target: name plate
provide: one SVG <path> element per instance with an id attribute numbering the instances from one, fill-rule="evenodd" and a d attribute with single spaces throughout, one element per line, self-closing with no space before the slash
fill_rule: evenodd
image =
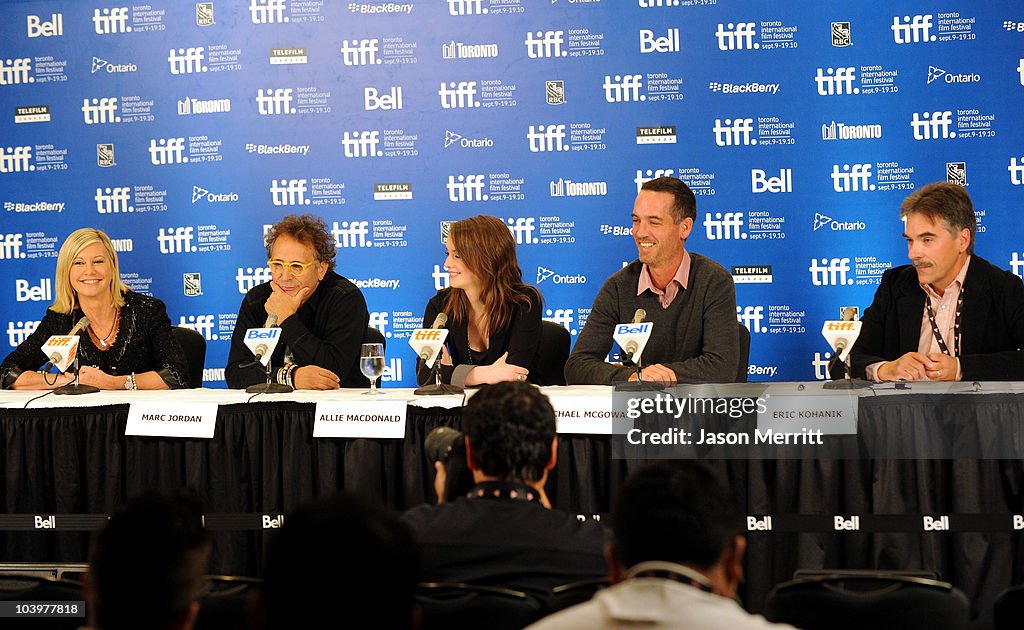
<path id="1" fill-rule="evenodd" d="M 322 402 L 316 403 L 313 437 L 318 438 L 390 438 L 401 439 L 405 437 L 407 410 L 407 402 L 402 400 L 376 401 L 378 400 Z"/>
<path id="2" fill-rule="evenodd" d="M 216 425 L 218 403 L 176 402 L 172 406 L 166 402 L 153 402 L 134 402 L 130 404 L 125 435 L 194 438 L 213 438 Z M 173 407 L 173 411 L 169 411 L 169 407 Z"/>
<path id="3" fill-rule="evenodd" d="M 857 433 L 857 421 L 858 399 L 856 395 L 770 395 L 763 398 L 765 408 L 763 412 L 759 410 L 757 421 L 757 429 L 763 433 L 771 429 L 773 433 L 790 435 L 796 433 L 811 432 L 817 435 L 849 435 Z"/>
<path id="4" fill-rule="evenodd" d="M 585 396 L 561 396 L 552 393 L 549 398 L 555 412 L 556 420 L 556 432 L 560 434 L 594 434 L 609 435 L 613 433 L 613 420 L 617 413 L 619 418 L 625 418 L 625 412 L 617 412 L 613 411 L 613 399 L 611 395 Z"/>

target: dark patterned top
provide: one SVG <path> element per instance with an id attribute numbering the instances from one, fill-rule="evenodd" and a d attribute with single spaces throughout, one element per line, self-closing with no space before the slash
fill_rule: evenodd
<path id="1" fill-rule="evenodd" d="M 120 315 L 121 320 L 118 335 L 108 351 L 99 351 L 86 330 L 80 334 L 79 364 L 95 366 L 111 375 L 124 375 L 154 371 L 172 388 L 183 388 L 187 382 L 186 360 L 182 349 L 174 337 L 164 303 L 156 298 L 128 291 Z M 0 366 L 0 384 L 5 389 L 10 388 L 22 372 L 39 369 L 47 359 L 40 348 L 51 335 L 65 335 L 83 315 L 78 309 L 69 314 L 62 314 L 49 309 L 36 330 L 7 357 Z"/>

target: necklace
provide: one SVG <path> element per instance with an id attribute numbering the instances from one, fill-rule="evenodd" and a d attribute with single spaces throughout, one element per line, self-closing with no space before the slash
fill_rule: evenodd
<path id="1" fill-rule="evenodd" d="M 107 350 L 110 346 L 108 340 L 119 329 L 119 314 L 120 310 L 119 308 L 115 310 L 115 314 L 109 331 L 104 337 L 100 338 L 97 332 L 96 333 L 91 325 L 90 327 L 90 332 L 95 339 L 102 350 Z"/>

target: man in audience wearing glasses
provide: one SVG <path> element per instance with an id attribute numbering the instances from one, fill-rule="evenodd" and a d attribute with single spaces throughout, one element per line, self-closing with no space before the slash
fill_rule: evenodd
<path id="1" fill-rule="evenodd" d="M 243 299 L 237 319 L 225 373 L 228 387 L 239 388 L 266 382 L 266 369 L 258 362 L 253 365 L 254 355 L 243 343 L 247 329 L 269 326 L 281 326 L 281 338 L 271 357 L 271 379 L 301 389 L 323 390 L 366 384 L 358 367 L 360 347 L 366 333 L 369 317 L 364 297 L 353 283 L 334 272 L 336 252 L 334 241 L 323 219 L 309 214 L 287 216 L 270 228 L 265 237 L 272 280 L 251 289 Z"/>
<path id="2" fill-rule="evenodd" d="M 605 540 L 604 528 L 592 521 L 580 522 L 575 516 L 551 508 L 543 487 L 556 462 L 557 444 L 554 412 L 546 396 L 533 386 L 522 382 L 506 382 L 482 387 L 469 401 L 463 412 L 467 464 L 476 483 L 466 496 L 434 506 L 419 506 L 407 512 L 404 519 L 412 528 L 420 550 L 422 562 L 421 580 L 433 582 L 460 582 L 509 588 L 544 598 L 555 586 L 605 576 L 602 550 Z"/>
<path id="3" fill-rule="evenodd" d="M 690 461 L 663 461 L 638 470 L 621 488 L 613 513 L 613 539 L 606 552 L 612 586 L 599 592 L 589 601 L 554 614 L 529 627 L 533 630 L 544 630 L 617 628 L 672 629 L 726 628 L 733 630 L 792 630 L 791 626 L 768 623 L 765 618 L 747 613 L 734 599 L 743 574 L 742 560 L 746 545 L 743 517 L 728 487 L 705 465 Z"/>

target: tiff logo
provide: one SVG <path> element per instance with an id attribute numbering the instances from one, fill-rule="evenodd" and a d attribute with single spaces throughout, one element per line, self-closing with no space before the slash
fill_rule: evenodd
<path id="1" fill-rule="evenodd" d="M 815 286 L 828 286 L 853 285 L 853 279 L 848 277 L 850 270 L 850 258 L 822 258 L 819 265 L 819 259 L 812 259 L 810 267 L 808 269 L 811 274 L 812 284 Z"/>
<path id="2" fill-rule="evenodd" d="M 766 331 L 766 327 L 762 326 L 764 318 L 764 310 L 763 306 L 740 306 L 736 306 L 737 320 L 745 326 L 752 333 L 761 333 Z"/>
<path id="3" fill-rule="evenodd" d="M 760 49 L 760 44 L 752 42 L 755 31 L 755 22 L 742 22 L 737 24 L 729 23 L 726 25 L 719 23 L 715 34 L 719 49 L 723 51 L 739 50 Z"/>
<path id="4" fill-rule="evenodd" d="M 642 185 L 648 181 L 660 177 L 674 177 L 674 169 L 648 169 L 643 171 L 637 170 L 634 180 L 637 194 L 641 191 Z"/>
<path id="5" fill-rule="evenodd" d="M 441 107 L 446 109 L 469 108 L 480 107 L 480 102 L 475 98 L 477 93 L 477 81 L 463 81 L 461 82 L 442 82 L 438 93 L 440 100 Z"/>
<path id="6" fill-rule="evenodd" d="M 26 254 L 21 250 L 22 244 L 22 233 L 0 235 L 0 259 L 9 260 L 25 258 Z"/>
<path id="7" fill-rule="evenodd" d="M 553 125 L 530 125 L 527 135 L 530 152 L 569 151 L 569 146 L 564 141 L 566 137 L 566 125 L 563 124 Z"/>
<path id="8" fill-rule="evenodd" d="M 215 316 L 211 314 L 204 314 L 202 315 L 191 315 L 187 317 L 184 315 L 180 315 L 178 326 L 193 330 L 201 334 L 206 341 L 218 340 L 218 336 L 213 333 Z"/>
<path id="9" fill-rule="evenodd" d="M 205 47 L 196 47 L 172 49 L 169 50 L 168 60 L 171 74 L 173 75 L 199 73 L 208 71 L 207 66 L 203 64 Z"/>
<path id="10" fill-rule="evenodd" d="M 30 335 L 36 330 L 40 322 L 36 321 L 14 322 L 13 321 L 8 323 L 7 331 L 9 344 L 12 348 L 19 346 Z"/>
<path id="11" fill-rule="evenodd" d="M 94 29 L 96 34 L 110 34 L 127 33 L 132 31 L 132 27 L 127 25 L 128 15 L 128 7 L 116 7 L 114 8 L 94 9 L 92 20 L 94 24 Z"/>
<path id="12" fill-rule="evenodd" d="M 32 67 L 30 58 L 20 58 L 16 59 L 0 59 L 0 85 L 15 85 L 25 83 L 33 83 L 35 78 L 29 76 Z"/>
<path id="13" fill-rule="evenodd" d="M 571 328 L 574 320 L 572 309 L 546 309 L 544 320 L 557 324 L 571 331 Z"/>
<path id="14" fill-rule="evenodd" d="M 255 268 L 237 268 L 236 278 L 237 284 L 237 289 L 240 294 L 245 294 L 254 287 L 272 280 L 272 274 L 269 268 L 264 266 Z"/>
<path id="15" fill-rule="evenodd" d="M 7 147 L 0 149 L 0 173 L 25 172 L 35 170 L 35 166 L 30 163 L 32 156 L 32 146 L 19 146 L 17 147 Z"/>
<path id="16" fill-rule="evenodd" d="M 757 145 L 757 140 L 752 138 L 753 124 L 753 118 L 724 119 L 724 124 L 721 119 L 716 118 L 713 130 L 715 137 L 715 142 L 717 146 Z"/>
<path id="17" fill-rule="evenodd" d="M 336 220 L 332 225 L 331 233 L 334 238 L 335 248 L 372 247 L 372 242 L 368 240 L 369 230 L 369 221 L 344 221 L 339 224 Z"/>
<path id="18" fill-rule="evenodd" d="M 117 115 L 118 105 L 118 100 L 115 96 L 110 98 L 103 98 L 83 99 L 83 105 L 81 109 L 85 124 L 119 123 L 122 119 Z"/>
<path id="19" fill-rule="evenodd" d="M 506 223 L 515 240 L 518 245 L 537 243 L 538 239 L 534 238 L 535 224 L 535 219 L 532 217 L 516 217 L 506 219 Z"/>
<path id="20" fill-rule="evenodd" d="M 957 132 L 951 131 L 952 121 L 952 111 L 925 112 L 921 113 L 915 112 L 910 123 L 913 130 L 913 136 L 915 140 L 925 140 L 955 138 Z"/>
<path id="21" fill-rule="evenodd" d="M 1017 157 L 1011 157 L 1008 167 L 1008 172 L 1009 170 L 1011 184 L 1018 186 L 1024 185 L 1024 156 L 1022 156 L 1019 163 Z"/>
<path id="22" fill-rule="evenodd" d="M 376 329 L 386 336 L 390 336 L 386 329 L 389 324 L 389 311 L 376 311 L 369 313 L 369 317 L 368 326 Z"/>
<path id="23" fill-rule="evenodd" d="M 859 163 L 854 165 L 844 164 L 840 167 L 837 163 L 833 165 L 831 176 L 834 191 L 839 193 L 848 192 L 863 192 L 877 189 L 874 183 L 869 183 L 872 176 L 872 163 Z"/>
<path id="24" fill-rule="evenodd" d="M 188 157 L 184 155 L 184 137 L 156 139 L 150 139 L 149 150 L 152 165 L 180 164 L 188 162 Z"/>
<path id="25" fill-rule="evenodd" d="M 931 34 L 932 21 L 933 17 L 930 13 L 925 15 L 904 16 L 901 21 L 899 16 L 893 17 L 893 22 L 891 26 L 895 44 L 901 44 L 927 42 L 933 42 L 937 40 L 936 36 Z"/>
<path id="26" fill-rule="evenodd" d="M 344 65 L 349 66 L 374 65 L 381 64 L 382 60 L 378 58 L 377 54 L 379 50 L 379 40 L 375 38 L 371 39 L 343 40 L 340 52 L 341 52 Z"/>
<path id="27" fill-rule="evenodd" d="M 1010 262 L 1011 272 L 1018 276 L 1024 278 L 1024 258 L 1021 258 L 1022 253 L 1014 251 Z"/>
<path id="28" fill-rule="evenodd" d="M 717 212 L 704 215 L 705 232 L 708 240 L 716 240 L 723 239 L 727 240 L 736 239 L 743 239 L 748 238 L 746 234 L 741 232 L 744 221 L 742 212 L 728 212 L 724 213 Z"/>
<path id="29" fill-rule="evenodd" d="M 312 201 L 306 197 L 307 187 L 307 179 L 286 179 L 278 180 L 276 179 L 271 181 L 270 191 L 272 198 L 272 205 L 279 206 L 309 205 Z"/>
<path id="30" fill-rule="evenodd" d="M 293 100 L 293 89 L 289 88 L 283 88 L 274 89 L 268 88 L 267 90 L 259 89 L 256 98 L 259 115 L 284 115 L 295 114 L 297 110 L 292 106 Z"/>
<path id="31" fill-rule="evenodd" d="M 438 265 L 435 264 L 431 275 L 434 282 L 435 290 L 439 291 L 450 286 L 450 276 L 448 272 L 444 270 Z"/>
<path id="32" fill-rule="evenodd" d="M 1020 58 L 1017 69 L 1019 76 L 1020 85 L 1024 86 L 1024 58 Z"/>
<path id="33" fill-rule="evenodd" d="M 467 175 L 449 176 L 447 186 L 449 200 L 453 202 L 461 202 L 484 201 L 488 200 L 488 195 L 484 194 L 485 183 L 483 174 L 471 174 Z"/>
<path id="34" fill-rule="evenodd" d="M 361 131 L 345 132 L 341 141 L 343 146 L 344 156 L 349 158 L 383 157 L 383 152 L 378 149 L 380 141 L 379 136 L 381 132 L 374 130 L 372 131 Z"/>
<path id="35" fill-rule="evenodd" d="M 822 355 L 821 353 L 815 352 L 811 363 L 814 371 L 815 379 L 821 381 L 828 380 L 829 376 L 827 372 L 827 367 L 832 355 L 828 351 Z"/>
<path id="36" fill-rule="evenodd" d="M 249 10 L 251 18 L 252 24 L 264 24 L 285 23 L 289 22 L 289 18 L 284 15 L 285 4 L 284 0 L 250 0 Z"/>
<path id="37" fill-rule="evenodd" d="M 188 227 L 160 228 L 157 238 L 159 249 L 161 254 L 169 254 L 194 252 L 198 249 L 192 244 L 194 227 L 189 226 Z"/>
<path id="38" fill-rule="evenodd" d="M 453 16 L 478 15 L 483 15 L 488 13 L 488 9 L 482 6 L 482 0 L 447 0 L 449 14 Z"/>
<path id="39" fill-rule="evenodd" d="M 610 103 L 645 101 L 647 95 L 641 95 L 639 90 L 643 87 L 642 75 L 638 74 L 632 75 L 616 75 L 613 77 L 609 75 L 605 75 L 603 86 L 606 101 Z"/>
<path id="40" fill-rule="evenodd" d="M 96 206 L 97 212 L 101 214 L 122 213 L 129 213 L 134 212 L 134 207 L 129 205 L 130 195 L 130 187 L 108 187 L 106 188 L 97 188 L 95 196 Z"/>
<path id="41" fill-rule="evenodd" d="M 527 48 L 528 57 L 532 59 L 540 58 L 559 57 L 567 56 L 568 52 L 562 49 L 564 41 L 564 31 L 560 30 L 552 31 L 539 31 L 527 33 L 526 38 L 524 42 Z"/>
<path id="42" fill-rule="evenodd" d="M 818 94 L 822 96 L 840 95 L 859 94 L 860 89 L 852 86 L 856 78 L 856 67 L 839 67 L 834 69 L 830 67 L 826 69 L 818 68 L 815 78 Z"/>

